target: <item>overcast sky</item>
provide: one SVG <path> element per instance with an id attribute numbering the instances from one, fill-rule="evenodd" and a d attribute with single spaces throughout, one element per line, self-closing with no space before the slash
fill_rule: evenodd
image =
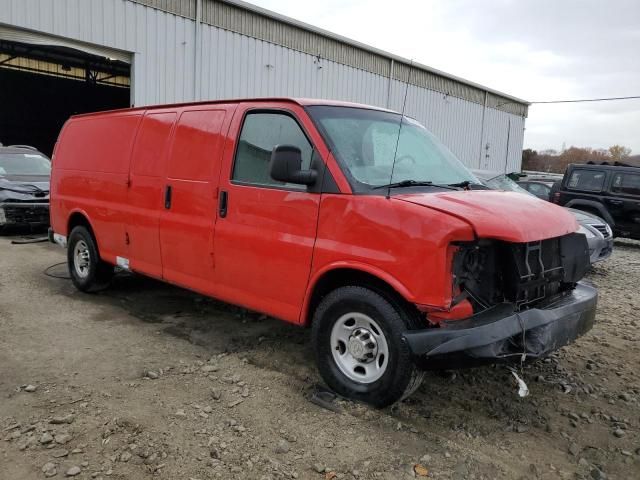
<path id="1" fill-rule="evenodd" d="M 326 0 L 310 2 L 295 0 L 252 0 L 252 3 L 353 39 L 524 99 L 530 101 L 640 95 L 640 0 Z M 633 154 L 640 154 L 640 100 L 552 105 L 531 105 L 526 123 L 525 148 L 561 150 L 563 144 L 599 148 L 620 144 L 633 148 Z"/>

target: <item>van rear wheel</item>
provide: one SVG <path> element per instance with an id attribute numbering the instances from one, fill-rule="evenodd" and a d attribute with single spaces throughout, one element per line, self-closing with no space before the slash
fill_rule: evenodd
<path id="1" fill-rule="evenodd" d="M 377 292 L 364 287 L 349 286 L 336 289 L 322 300 L 314 314 L 312 330 L 312 339 L 319 371 L 327 385 L 339 395 L 368 403 L 380 408 L 385 407 L 405 398 L 418 388 L 424 375 L 414 364 L 409 348 L 402 340 L 402 332 L 417 327 L 409 314 Z"/>
<path id="2" fill-rule="evenodd" d="M 72 281 L 77 288 L 84 292 L 94 292 L 107 287 L 113 275 L 114 271 L 113 266 L 101 260 L 98 251 L 96 243 L 92 235 L 86 227 L 82 226 L 76 226 L 72 231 L 69 237 L 67 252 L 68 267 Z"/>

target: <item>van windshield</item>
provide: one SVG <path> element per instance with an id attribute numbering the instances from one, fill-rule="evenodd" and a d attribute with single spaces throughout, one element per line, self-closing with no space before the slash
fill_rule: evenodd
<path id="1" fill-rule="evenodd" d="M 401 114 L 361 108 L 334 106 L 312 106 L 307 109 L 348 177 L 352 187 L 357 192 L 368 192 L 380 186 L 400 182 L 429 182 L 435 185 L 446 185 L 464 182 L 479 183 L 472 173 L 432 134 L 424 127 L 413 119 L 404 117 L 401 124 Z"/>

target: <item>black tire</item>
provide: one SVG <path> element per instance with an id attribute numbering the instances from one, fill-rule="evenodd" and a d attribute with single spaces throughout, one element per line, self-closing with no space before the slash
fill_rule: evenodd
<path id="1" fill-rule="evenodd" d="M 78 290 L 85 292 L 95 292 L 106 288 L 109 284 L 113 276 L 114 270 L 113 266 L 101 260 L 94 237 L 86 227 L 82 226 L 76 226 L 72 231 L 69 237 L 67 248 L 67 258 L 69 271 L 72 281 Z M 81 242 L 85 245 L 88 255 L 88 261 L 86 267 L 86 272 L 82 276 L 76 267 L 76 257 L 75 253 L 76 247 Z"/>
<path id="2" fill-rule="evenodd" d="M 397 302 L 383 294 L 364 287 L 347 286 L 338 288 L 330 293 L 321 301 L 314 314 L 312 328 L 312 340 L 317 364 L 320 374 L 329 387 L 341 396 L 364 402 L 379 408 L 386 407 L 407 397 L 417 389 L 425 374 L 415 366 L 409 348 L 400 336 L 406 330 L 418 328 L 416 316 L 409 313 Z M 381 377 L 370 383 L 357 382 L 345 375 L 334 358 L 333 349 L 339 347 L 331 345 L 331 332 L 336 323 L 347 314 L 355 312 L 366 315 L 379 326 L 387 342 L 388 356 L 386 367 Z"/>

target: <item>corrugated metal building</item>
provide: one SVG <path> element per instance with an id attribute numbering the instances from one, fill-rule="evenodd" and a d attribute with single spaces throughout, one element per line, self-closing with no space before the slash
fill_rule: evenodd
<path id="1" fill-rule="evenodd" d="M 93 87 L 71 89 L 67 98 L 100 94 L 99 90 L 112 92 L 103 100 L 84 100 L 67 114 L 122 105 L 124 93 L 130 104 L 141 105 L 209 99 L 268 96 L 291 96 L 347 100 L 401 110 L 407 79 L 409 84 L 406 113 L 422 122 L 437 135 L 470 167 L 506 171 L 520 170 L 527 102 L 422 65 L 413 65 L 407 60 L 240 1 L 233 0 L 0 0 L 0 93 L 15 98 L 17 88 L 25 88 L 23 79 L 2 82 L 4 72 L 55 77 L 59 82 L 82 81 Z M 5 108 L 0 123 L 0 142 L 3 124 L 6 131 L 8 112 Z"/>

